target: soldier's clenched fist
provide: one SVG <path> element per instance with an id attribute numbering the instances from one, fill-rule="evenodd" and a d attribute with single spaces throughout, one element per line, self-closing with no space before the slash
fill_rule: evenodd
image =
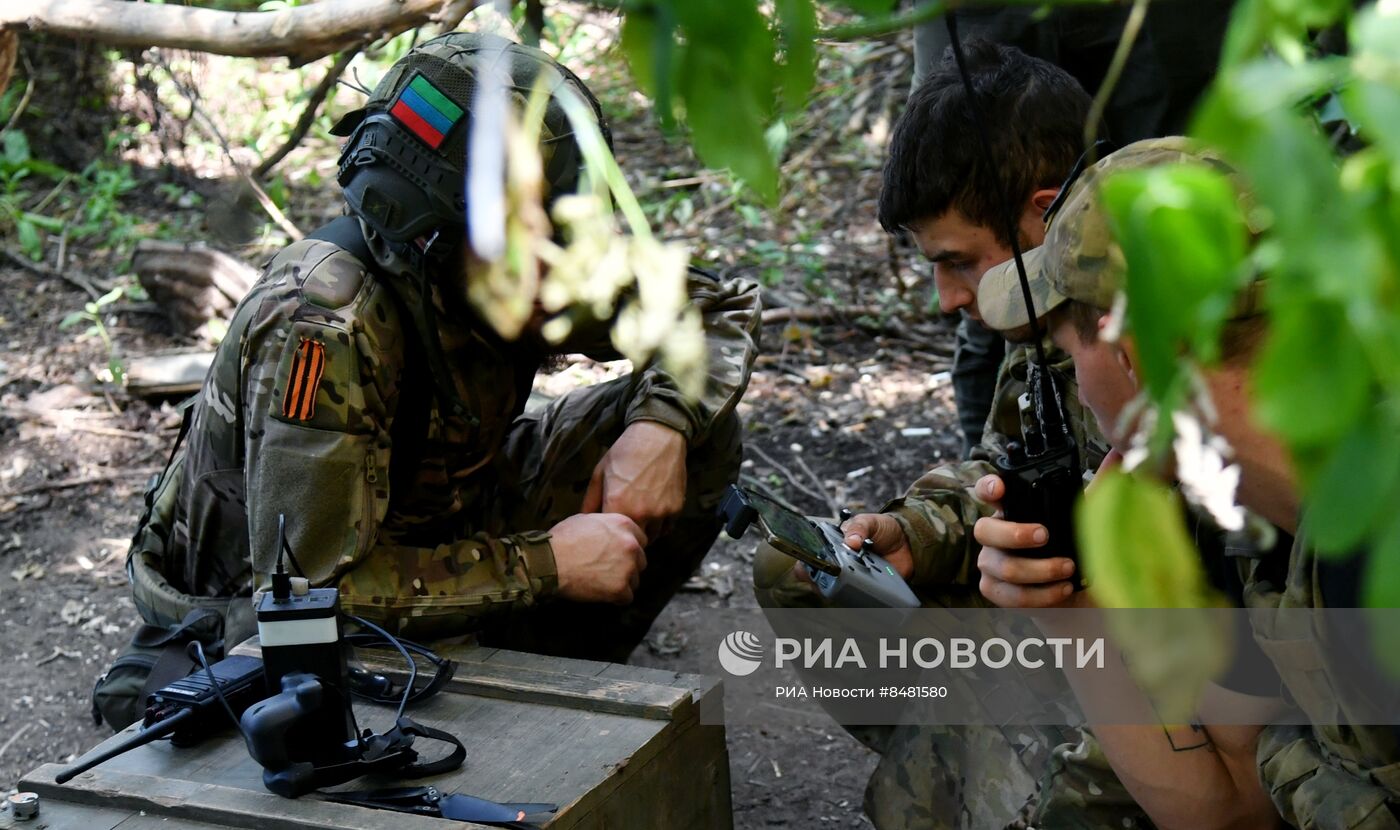
<path id="1" fill-rule="evenodd" d="M 644 548 L 646 538 L 641 529 L 629 517 L 616 513 L 575 514 L 551 528 L 551 542 L 556 562 L 560 596 L 579 602 L 608 602 L 620 604 L 630 603 L 639 584 L 641 572 L 647 566 Z"/>

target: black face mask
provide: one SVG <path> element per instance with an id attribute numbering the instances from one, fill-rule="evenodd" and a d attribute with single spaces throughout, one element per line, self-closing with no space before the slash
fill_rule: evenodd
<path id="1" fill-rule="evenodd" d="M 341 156 L 337 178 L 351 211 L 389 243 L 414 245 L 418 240 L 431 240 L 439 228 L 462 228 L 467 209 L 464 191 L 464 173 L 437 154 L 420 147 L 419 142 L 385 112 L 376 112 L 365 117 L 354 129 Z M 419 246 L 431 256 L 438 241 L 433 239 L 433 245 Z"/>

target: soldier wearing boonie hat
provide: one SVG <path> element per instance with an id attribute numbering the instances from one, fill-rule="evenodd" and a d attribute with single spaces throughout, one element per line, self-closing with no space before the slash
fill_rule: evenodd
<path id="1" fill-rule="evenodd" d="M 1335 690 L 1357 675 L 1350 649 L 1365 633 L 1339 629 L 1330 615 L 1311 616 L 1315 629 L 1307 638 L 1272 630 L 1284 610 L 1359 606 L 1361 569 L 1317 557 L 1298 521 L 1302 513 L 1292 463 L 1281 442 L 1248 418 L 1251 361 L 1267 332 L 1267 320 L 1262 314 L 1268 281 L 1257 277 L 1237 292 L 1222 341 L 1220 365 L 1204 369 L 1203 379 L 1223 417 L 1213 427 L 1233 446 L 1242 477 L 1240 503 L 1280 528 L 1280 541 L 1268 550 L 1232 552 L 1242 601 L 1253 613 L 1254 639 L 1275 670 L 1286 694 L 1310 719 L 1310 725 L 1265 725 L 1250 745 L 1262 786 L 1276 811 L 1290 826 L 1344 830 L 1398 830 L 1400 815 L 1400 728 L 1364 724 L 1365 716 L 1349 717 L 1353 700 Z M 1103 159 L 1074 185 L 1048 228 L 1044 245 L 1026 254 L 1025 265 L 1038 316 L 1072 303 L 1080 307 L 1063 317 L 1051 316 L 1053 338 L 1074 356 L 1079 389 L 1106 388 L 1104 377 L 1116 371 L 1128 378 L 1134 352 L 1117 343 L 1103 342 L 1093 324 L 1103 327 L 1130 275 L 1097 196 L 1102 177 L 1110 171 L 1180 163 L 1208 165 L 1225 173 L 1237 190 L 1250 233 L 1261 232 L 1248 185 L 1219 156 L 1182 138 L 1135 143 Z M 990 269 L 980 285 L 979 304 L 988 323 L 1008 330 L 1023 327 L 1029 321 L 1014 261 Z M 1122 401 L 1095 412 L 1101 421 L 1120 419 Z M 1091 352 L 1116 352 L 1105 360 Z"/>
<path id="2" fill-rule="evenodd" d="M 1070 299 L 1103 309 L 1112 308 L 1126 271 L 1123 255 L 1111 232 L 1108 219 L 1096 196 L 1103 177 L 1121 170 L 1185 163 L 1205 164 L 1229 176 L 1247 207 L 1249 191 L 1237 172 L 1213 152 L 1183 137 L 1166 137 L 1136 142 L 1108 155 L 1089 168 L 1074 182 L 1049 220 L 1044 243 L 1022 254 L 1035 312 L 1039 318 Z M 1009 333 L 1028 331 L 1029 317 L 1015 261 L 1011 259 L 986 271 L 978 288 L 978 305 L 987 326 Z"/>

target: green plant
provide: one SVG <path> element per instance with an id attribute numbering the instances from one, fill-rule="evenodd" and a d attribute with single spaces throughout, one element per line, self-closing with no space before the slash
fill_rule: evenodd
<path id="1" fill-rule="evenodd" d="M 110 305 L 124 298 L 139 301 L 147 299 L 144 290 L 132 279 L 118 285 L 96 299 L 85 303 L 83 309 L 72 312 L 64 317 L 59 324 L 59 329 L 67 329 L 79 323 L 85 322 L 89 324 L 82 336 L 86 338 L 97 337 L 101 339 L 108 354 L 108 368 L 112 383 L 119 386 L 124 382 L 125 372 L 124 365 L 118 356 L 114 343 L 103 319 L 104 314 Z"/>
<path id="2" fill-rule="evenodd" d="M 748 260 L 758 266 L 758 277 L 765 286 L 777 286 L 793 274 L 801 274 L 803 288 L 814 296 L 831 297 L 836 294 L 825 278 L 823 257 L 816 245 L 804 243 L 785 245 L 770 239 L 764 239 L 752 244 Z"/>
<path id="3" fill-rule="evenodd" d="M 59 232 L 62 228 L 62 221 L 42 213 L 42 207 L 30 208 L 33 193 L 28 187 L 31 176 L 42 176 L 58 182 L 40 204 L 45 204 L 68 182 L 69 174 L 58 166 L 33 157 L 26 135 L 15 128 L 0 134 L 0 141 L 3 145 L 3 154 L 0 158 L 0 229 L 12 227 L 24 253 L 36 262 L 43 258 L 44 248 L 42 232 Z"/>

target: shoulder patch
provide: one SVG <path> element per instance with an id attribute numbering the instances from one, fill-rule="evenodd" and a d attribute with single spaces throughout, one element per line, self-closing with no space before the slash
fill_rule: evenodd
<path id="1" fill-rule="evenodd" d="M 307 301 L 323 308 L 340 309 L 351 304 L 360 292 L 368 277 L 366 269 L 358 259 L 349 253 L 336 248 L 333 253 L 317 262 L 306 275 L 302 288 Z"/>
<path id="2" fill-rule="evenodd" d="M 308 339 L 302 339 L 294 356 L 282 405 L 282 416 L 290 420 L 309 421 L 314 416 L 316 396 L 325 367 L 325 348 L 321 343 Z"/>

